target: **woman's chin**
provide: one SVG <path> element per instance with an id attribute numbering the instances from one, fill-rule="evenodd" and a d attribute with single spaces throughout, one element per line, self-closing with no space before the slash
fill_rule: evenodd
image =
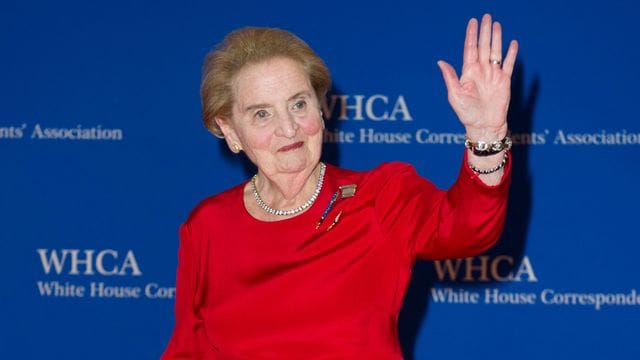
<path id="1" fill-rule="evenodd" d="M 281 173 L 298 173 L 314 167 L 317 163 L 310 159 L 298 159 L 293 158 L 289 159 L 283 159 L 276 165 L 276 169 Z"/>

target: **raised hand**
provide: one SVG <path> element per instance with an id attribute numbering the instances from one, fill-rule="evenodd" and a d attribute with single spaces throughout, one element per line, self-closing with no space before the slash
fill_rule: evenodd
<path id="1" fill-rule="evenodd" d="M 464 48 L 462 73 L 459 79 L 452 65 L 442 60 L 438 62 L 448 91 L 448 99 L 452 107 L 467 131 L 467 136 L 472 140 L 494 141 L 503 138 L 507 132 L 507 112 L 510 99 L 511 79 L 519 44 L 515 40 L 511 41 L 504 60 L 502 60 L 502 31 L 500 23 L 494 22 L 489 14 L 485 14 L 480 25 L 480 33 L 478 38 L 478 21 L 474 18 L 470 19 L 467 26 Z"/>

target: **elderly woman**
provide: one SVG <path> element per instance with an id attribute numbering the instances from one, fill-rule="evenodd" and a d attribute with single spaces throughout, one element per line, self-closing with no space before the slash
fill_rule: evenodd
<path id="1" fill-rule="evenodd" d="M 451 104 L 466 130 L 467 140 L 460 175 L 449 191 L 439 190 L 404 163 L 385 163 L 370 171 L 355 172 L 320 162 L 324 125 L 322 105 L 330 85 L 329 72 L 322 60 L 298 37 L 281 29 L 247 28 L 230 33 L 206 59 L 201 89 L 204 123 L 214 135 L 224 138 L 232 153 L 243 152 L 258 167 L 254 177 L 199 204 L 180 229 L 175 330 L 162 358 L 230 359 L 402 359 L 397 333 L 397 319 L 415 260 L 473 256 L 491 246 L 500 235 L 504 223 L 510 168 L 506 118 L 510 95 L 510 81 L 518 45 L 512 41 L 502 63 L 501 25 L 485 15 L 479 28 L 476 19 L 469 20 L 464 48 L 464 63 L 460 79 L 451 65 L 439 61 Z"/>

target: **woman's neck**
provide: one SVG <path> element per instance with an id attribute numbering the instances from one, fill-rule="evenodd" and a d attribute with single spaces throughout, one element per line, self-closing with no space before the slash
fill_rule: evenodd
<path id="1" fill-rule="evenodd" d="M 276 174 L 270 177 L 259 171 L 255 179 L 255 189 L 264 203 L 271 208 L 278 210 L 286 210 L 293 209 L 300 206 L 309 200 L 317 188 L 320 175 L 320 164 L 318 163 L 314 168 L 296 173 L 292 173 Z M 245 205 L 251 214 L 258 219 L 269 221 L 280 220 L 295 216 L 296 214 L 289 216 L 274 215 L 270 214 L 258 205 L 256 201 L 254 191 L 250 183 L 245 188 L 244 195 Z"/>

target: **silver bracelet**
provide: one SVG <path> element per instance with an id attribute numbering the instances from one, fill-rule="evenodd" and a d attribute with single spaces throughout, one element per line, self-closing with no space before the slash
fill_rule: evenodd
<path id="1" fill-rule="evenodd" d="M 465 147 L 472 151 L 475 155 L 480 156 L 488 156 L 496 154 L 504 150 L 508 150 L 511 148 L 512 144 L 511 138 L 507 134 L 503 139 L 491 142 L 480 141 L 474 142 L 469 139 L 470 138 L 465 138 Z"/>
<path id="2" fill-rule="evenodd" d="M 476 173 L 479 174 L 485 175 L 497 172 L 498 171 L 504 167 L 507 161 L 508 157 L 508 152 L 505 151 L 503 158 L 500 164 L 492 168 L 484 170 L 485 169 L 479 169 L 474 166 L 469 162 L 468 163 L 469 168 Z"/>

